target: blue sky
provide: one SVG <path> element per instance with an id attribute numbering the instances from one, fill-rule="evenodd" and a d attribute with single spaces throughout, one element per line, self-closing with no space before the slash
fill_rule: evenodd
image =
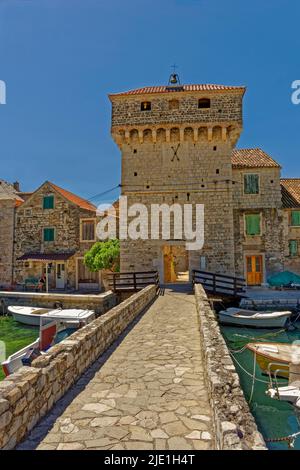
<path id="1" fill-rule="evenodd" d="M 88 198 L 120 183 L 120 154 L 110 135 L 110 105 L 108 93 L 149 85 L 166 84 L 174 61 L 179 67 L 178 72 L 183 83 L 216 83 L 248 86 L 244 102 L 244 131 L 238 147 L 262 147 L 283 165 L 283 176 L 300 177 L 300 105 L 296 106 L 291 103 L 291 83 L 300 77 L 300 0 L 31 0 L 0 0 L 0 79 L 7 83 L 7 105 L 0 105 L 0 177 L 9 181 L 19 180 L 24 191 L 34 190 L 46 179 Z"/>

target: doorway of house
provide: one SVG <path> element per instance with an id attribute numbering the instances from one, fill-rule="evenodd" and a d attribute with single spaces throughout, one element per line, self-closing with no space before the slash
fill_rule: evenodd
<path id="1" fill-rule="evenodd" d="M 164 282 L 167 283 L 185 282 L 189 282 L 189 262 L 188 251 L 186 250 L 184 245 L 165 245 L 163 248 L 164 270 Z"/>
<path id="2" fill-rule="evenodd" d="M 65 263 L 56 263 L 56 288 L 59 289 L 64 289 L 65 287 Z"/>
<path id="3" fill-rule="evenodd" d="M 263 259 L 262 255 L 253 255 L 249 256 L 246 256 L 246 265 L 247 285 L 252 286 L 257 286 L 262 284 L 263 280 Z"/>

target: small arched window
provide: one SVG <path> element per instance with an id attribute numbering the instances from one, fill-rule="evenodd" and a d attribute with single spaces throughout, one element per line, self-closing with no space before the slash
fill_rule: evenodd
<path id="1" fill-rule="evenodd" d="M 211 107 L 211 103 L 210 99 L 206 98 L 203 98 L 198 100 L 198 108 L 201 109 L 207 109 Z"/>
<path id="2" fill-rule="evenodd" d="M 151 102 L 147 101 L 145 101 L 141 103 L 141 111 L 147 111 L 151 110 Z"/>

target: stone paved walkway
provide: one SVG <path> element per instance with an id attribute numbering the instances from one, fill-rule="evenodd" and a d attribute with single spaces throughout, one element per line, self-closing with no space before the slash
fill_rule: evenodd
<path id="1" fill-rule="evenodd" d="M 164 294 L 157 299 L 80 393 L 70 403 L 56 420 L 46 436 L 37 446 L 37 449 L 79 449 L 109 449 L 113 450 L 140 449 L 152 450 L 177 449 L 212 449 L 211 411 L 203 378 L 203 368 L 200 351 L 200 338 L 194 296 L 187 292 L 175 292 L 167 288 Z M 30 448 L 30 435 L 28 440 L 18 448 Z"/>

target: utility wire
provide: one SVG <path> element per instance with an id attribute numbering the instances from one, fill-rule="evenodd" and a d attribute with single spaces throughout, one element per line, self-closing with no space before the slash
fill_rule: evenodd
<path id="1" fill-rule="evenodd" d="M 98 198 L 115 190 L 116 190 L 116 189 L 121 187 L 121 184 L 118 184 L 118 185 L 112 188 L 102 192 L 102 193 L 97 194 L 93 196 L 86 200 L 89 201 L 90 201 L 94 199 Z"/>

